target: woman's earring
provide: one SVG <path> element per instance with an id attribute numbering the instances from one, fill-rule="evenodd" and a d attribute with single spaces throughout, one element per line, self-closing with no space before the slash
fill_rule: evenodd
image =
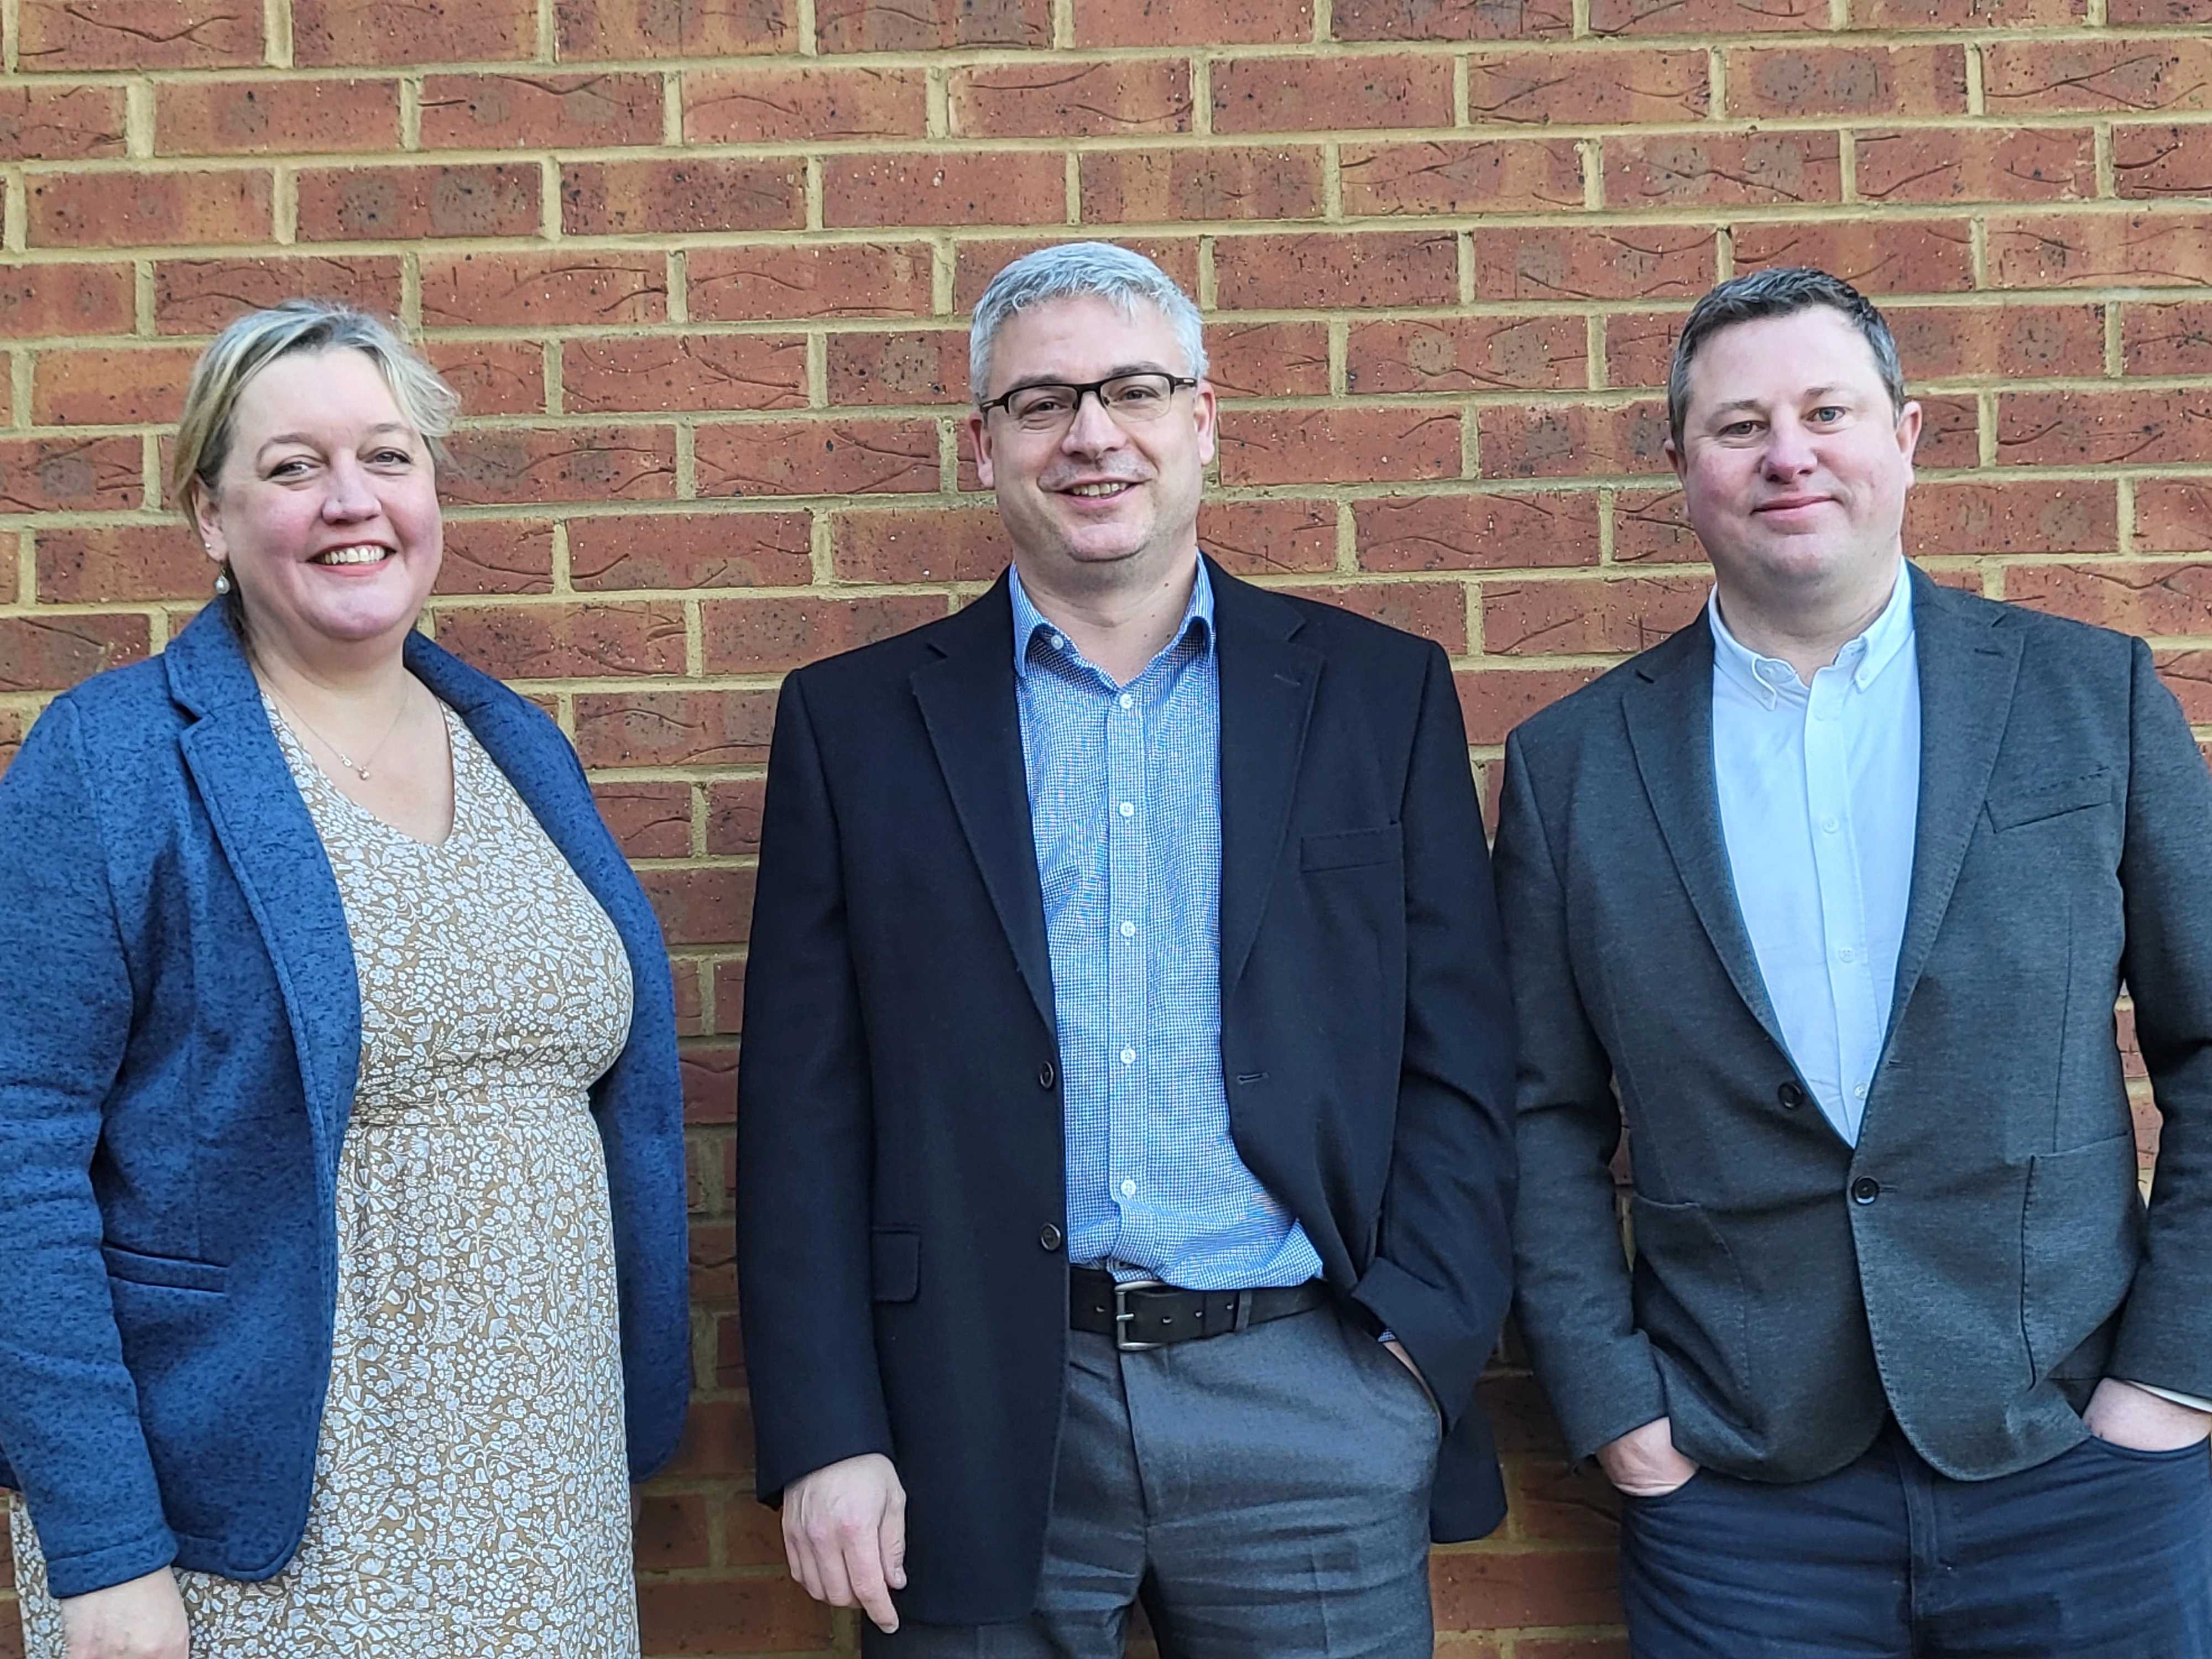
<path id="1" fill-rule="evenodd" d="M 219 572 L 214 581 L 214 591 L 217 596 L 226 596 L 231 592 L 233 585 L 227 572 Z"/>

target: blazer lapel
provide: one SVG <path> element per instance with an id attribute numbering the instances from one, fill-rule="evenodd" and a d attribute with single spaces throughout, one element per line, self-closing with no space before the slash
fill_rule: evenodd
<path id="1" fill-rule="evenodd" d="M 1222 838 L 1219 908 L 1220 972 L 1224 991 L 1237 982 L 1255 941 L 1284 842 L 1322 659 L 1318 653 L 1293 641 L 1302 621 L 1294 607 L 1229 576 L 1209 561 L 1208 572 L 1213 587 L 1220 714 L 1218 750 Z"/>
<path id="2" fill-rule="evenodd" d="M 237 640 L 214 607 L 208 608 L 162 653 L 173 697 L 198 717 L 180 735 L 184 762 L 201 794 L 223 855 L 238 881 L 273 963 L 295 1042 L 324 1188 L 331 1187 L 357 1079 L 361 1036 L 359 995 L 351 939 L 333 871 L 261 704 L 259 690 Z"/>
<path id="3" fill-rule="evenodd" d="M 1742 1000 L 1783 1053 L 1788 1052 L 1737 902 L 1720 816 L 1713 755 L 1712 690 L 1712 635 L 1704 614 L 1661 648 L 1661 659 L 1637 670 L 1640 679 L 1622 702 L 1640 778 L 1674 863 L 1709 940 Z"/>
<path id="4" fill-rule="evenodd" d="M 1007 581 L 1004 578 L 945 627 L 936 643 L 943 656 L 914 672 L 909 680 L 964 835 L 1019 969 L 1048 1030 L 1057 1030 L 1050 962 L 1027 793 L 1026 773 L 1014 684 L 1012 614 Z"/>
<path id="5" fill-rule="evenodd" d="M 1916 653 L 1922 691 L 1920 786 L 1911 889 L 1894 986 L 1889 1032 L 1896 1031 L 1946 912 L 2005 730 L 2019 665 L 2020 643 L 2017 633 L 1996 628 L 2004 612 L 1957 605 L 1950 594 L 1916 568 L 1912 572 Z"/>

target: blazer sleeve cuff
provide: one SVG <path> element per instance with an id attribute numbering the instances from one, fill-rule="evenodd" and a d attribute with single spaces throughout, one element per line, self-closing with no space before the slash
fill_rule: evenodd
<path id="1" fill-rule="evenodd" d="M 52 1595 L 58 1599 L 73 1597 L 125 1583 L 167 1567 L 176 1559 L 174 1535 L 165 1527 L 123 1542 L 111 1543 L 95 1548 L 46 1553 L 47 1585 Z M 47 1552 L 49 1542 L 42 1533 L 40 1540 L 42 1553 Z"/>
<path id="2" fill-rule="evenodd" d="M 1449 1427 L 1455 1425 L 1473 1404 L 1474 1384 L 1489 1356 L 1488 1346 L 1469 1330 L 1455 1301 L 1385 1259 L 1377 1258 L 1351 1292 L 1352 1299 L 1367 1314 L 1376 1334 L 1387 1332 L 1410 1353 Z"/>

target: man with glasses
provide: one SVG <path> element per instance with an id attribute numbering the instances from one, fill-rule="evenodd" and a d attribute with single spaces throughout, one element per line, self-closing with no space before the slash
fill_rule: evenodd
<path id="1" fill-rule="evenodd" d="M 739 1269 L 762 1497 L 781 1505 L 791 1571 L 812 1595 L 866 1610 L 870 1654 L 1115 1656 L 1140 1593 L 1167 1655 L 1408 1655 L 1431 1645 L 1426 1542 L 1487 1533 L 1504 1507 L 1491 1440 L 1472 1393 L 1508 1300 L 1512 1024 L 1459 704 L 1440 649 L 1341 611 L 1246 586 L 1199 554 L 1196 524 L 1217 423 L 1196 308 L 1150 260 L 1084 243 L 1033 253 L 999 274 L 975 311 L 969 435 L 1014 549 L 1007 575 L 957 616 L 793 674 L 781 694 L 768 787 L 739 1086 Z"/>

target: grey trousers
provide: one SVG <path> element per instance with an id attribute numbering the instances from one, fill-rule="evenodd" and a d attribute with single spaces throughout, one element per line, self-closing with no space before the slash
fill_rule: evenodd
<path id="1" fill-rule="evenodd" d="M 1164 1659 L 1426 1659 L 1433 1643 L 1427 1564 L 1427 1510 L 1441 1425 L 1420 1385 L 1382 1345 L 1328 1306 L 1235 1334 L 1125 1355 L 1103 1336 L 1071 1332 L 1066 1407 L 1036 1609 L 1025 1621 L 980 1626 L 904 1626 L 892 1637 L 866 1628 L 862 1653 L 882 1659 L 1121 1659 L 1131 1607 L 1142 1591 Z"/>

